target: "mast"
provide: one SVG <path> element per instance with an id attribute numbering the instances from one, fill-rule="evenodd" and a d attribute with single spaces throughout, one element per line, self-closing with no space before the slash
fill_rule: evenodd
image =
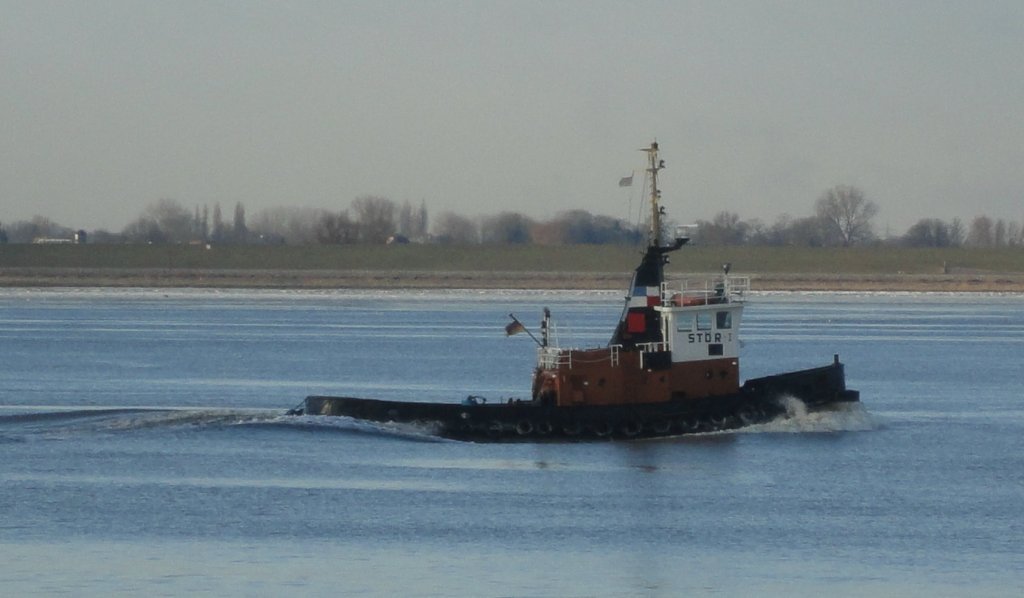
<path id="1" fill-rule="evenodd" d="M 658 143 L 654 140 L 649 147 L 641 150 L 647 152 L 649 165 L 647 171 L 650 177 L 651 183 L 650 199 L 651 207 L 651 225 L 649 233 L 649 247 L 660 247 L 661 227 L 661 217 L 662 213 L 659 205 L 660 199 L 660 191 L 658 188 L 658 172 L 665 167 L 664 160 L 658 160 Z"/>
<path id="2" fill-rule="evenodd" d="M 663 211 L 660 205 L 660 191 L 658 187 L 658 174 L 666 165 L 658 156 L 659 145 L 655 140 L 649 147 L 640 150 L 648 153 L 648 167 L 646 171 L 650 181 L 651 218 L 648 244 L 641 260 L 634 272 L 622 315 L 610 342 L 630 348 L 639 344 L 664 342 L 661 327 L 661 316 L 654 307 L 661 304 L 661 296 L 664 279 L 663 267 L 667 260 L 667 253 L 678 249 L 689 240 L 682 237 L 674 239 L 670 245 L 662 245 L 661 232 Z"/>

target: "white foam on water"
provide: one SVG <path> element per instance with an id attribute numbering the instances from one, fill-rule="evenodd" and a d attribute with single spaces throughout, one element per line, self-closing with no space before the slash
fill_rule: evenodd
<path id="1" fill-rule="evenodd" d="M 280 415 L 270 423 L 286 425 L 292 425 L 327 431 L 333 430 L 344 432 L 385 436 L 410 440 L 433 442 L 453 442 L 438 435 L 439 431 L 436 425 L 428 423 L 412 423 L 376 422 L 344 416 L 301 415 L 297 416 L 285 415 Z"/>
<path id="2" fill-rule="evenodd" d="M 272 421 L 281 415 L 277 410 L 199 409 L 172 409 L 148 412 L 143 411 L 124 416 L 115 417 L 105 421 L 103 427 L 109 430 L 123 430 L 191 426 L 219 426 Z"/>
<path id="3" fill-rule="evenodd" d="M 808 409 L 807 405 L 795 397 L 786 396 L 779 399 L 780 404 L 785 408 L 785 413 L 766 423 L 750 425 L 736 430 L 737 433 L 826 433 L 876 430 L 882 425 L 860 402 L 836 404 L 825 408 Z"/>

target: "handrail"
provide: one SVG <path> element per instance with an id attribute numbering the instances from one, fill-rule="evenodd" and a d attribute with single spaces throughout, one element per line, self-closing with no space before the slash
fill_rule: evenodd
<path id="1" fill-rule="evenodd" d="M 743 302 L 745 293 L 750 290 L 750 276 L 728 276 L 694 281 L 689 279 L 682 280 L 678 289 L 670 288 L 669 283 L 661 283 L 661 299 L 663 304 L 680 306 L 719 303 Z M 696 300 L 691 302 L 685 299 L 691 299 Z"/>
<path id="2" fill-rule="evenodd" d="M 548 369 L 552 369 L 562 365 L 567 365 L 571 367 L 571 351 L 563 351 L 556 347 L 541 347 L 538 351 L 538 364 L 541 368 Z"/>
<path id="3" fill-rule="evenodd" d="M 573 367 L 574 353 L 588 351 L 594 351 L 599 349 L 564 349 L 556 347 L 542 347 L 538 349 L 538 366 L 544 369 L 551 369 L 566 365 L 570 370 Z M 608 352 L 607 357 L 602 357 L 597 360 L 583 360 L 583 362 L 601 361 L 608 360 L 613 367 L 618 366 L 620 361 L 620 352 L 623 346 L 616 344 L 607 346 Z M 656 343 L 662 345 L 667 347 L 667 343 Z M 579 356 L 575 360 L 580 361 Z"/>

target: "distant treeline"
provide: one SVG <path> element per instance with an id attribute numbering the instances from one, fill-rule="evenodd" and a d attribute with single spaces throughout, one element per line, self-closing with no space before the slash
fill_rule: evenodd
<path id="1" fill-rule="evenodd" d="M 156 201 L 118 233 L 105 230 L 84 231 L 65 226 L 41 216 L 0 226 L 0 243 L 65 242 L 80 240 L 98 244 L 370 244 L 403 243 L 515 245 L 638 244 L 646 240 L 646 225 L 580 210 L 564 211 L 550 220 L 537 220 L 515 211 L 473 218 L 448 211 L 430 218 L 425 201 L 416 206 L 407 201 L 400 203 L 380 196 L 362 196 L 340 211 L 299 207 L 267 208 L 248 218 L 243 203 L 236 203 L 230 220 L 226 219 L 219 204 L 194 206 L 191 210 L 172 198 Z M 1024 247 L 1024 226 L 979 214 L 967 226 L 957 218 L 947 221 L 924 217 L 900 235 L 879 237 L 872 222 L 880 209 L 856 187 L 837 186 L 825 191 L 814 204 L 810 215 L 796 218 L 784 213 L 769 225 L 758 219 L 743 220 L 736 212 L 721 211 L 709 221 L 697 221 L 695 229 L 686 231 L 698 244 L 815 247 L 863 246 L 885 244 L 913 247 Z M 669 222 L 664 225 L 673 235 L 676 223 Z"/>

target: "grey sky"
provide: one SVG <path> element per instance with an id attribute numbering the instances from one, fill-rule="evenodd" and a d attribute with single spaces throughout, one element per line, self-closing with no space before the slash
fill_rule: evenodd
<path id="1" fill-rule="evenodd" d="M 543 218 L 576 207 L 625 219 L 636 213 L 636 190 L 619 189 L 617 180 L 642 164 L 641 148 L 657 137 L 668 166 L 662 177 L 665 203 L 674 219 L 692 221 L 726 210 L 772 222 L 780 214 L 807 215 L 819 194 L 836 183 L 857 185 L 882 208 L 877 224 L 898 234 L 920 217 L 969 218 L 981 213 L 1021 221 L 1024 213 L 1024 10 L 1023 2 L 761 2 L 352 2 L 74 1 L 0 0 L 0 220 L 8 222 L 42 214 L 69 226 L 118 230 L 157 198 L 173 198 L 185 205 L 244 202 L 250 213 L 280 204 L 340 209 L 365 193 L 426 204 L 433 214 L 450 209 L 473 215 L 512 210 Z"/>

